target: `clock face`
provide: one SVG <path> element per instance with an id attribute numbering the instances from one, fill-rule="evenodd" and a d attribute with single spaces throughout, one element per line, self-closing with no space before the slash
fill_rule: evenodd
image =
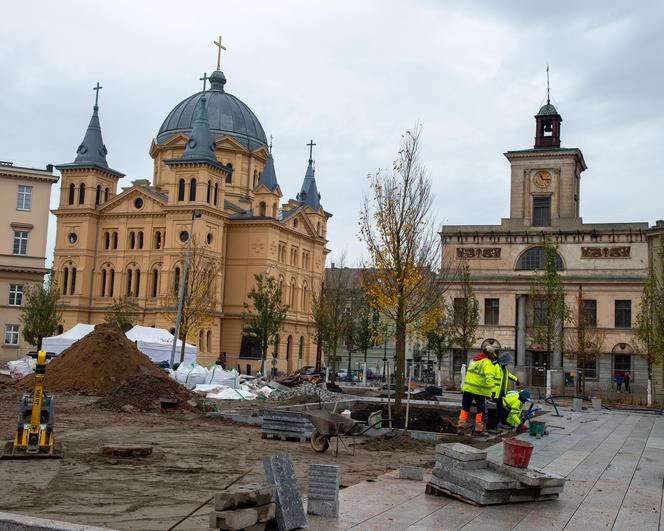
<path id="1" fill-rule="evenodd" d="M 540 188 L 546 188 L 551 182 L 552 178 L 550 173 L 546 171 L 538 171 L 535 175 L 533 180 L 535 185 Z"/>

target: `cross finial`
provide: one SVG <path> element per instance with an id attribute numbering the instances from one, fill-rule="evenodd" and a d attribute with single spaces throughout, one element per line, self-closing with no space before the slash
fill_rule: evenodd
<path id="1" fill-rule="evenodd" d="M 271 133 L 270 136 L 269 151 L 271 154 L 272 150 L 272 145 L 273 137 Z"/>
<path id="2" fill-rule="evenodd" d="M 218 42 L 213 40 L 213 44 L 218 47 L 217 54 L 217 71 L 221 70 L 220 69 L 221 55 L 221 49 L 226 50 L 226 48 L 223 43 L 221 35 L 220 34 Z"/>
<path id="3" fill-rule="evenodd" d="M 549 76 L 549 66 L 547 62 L 546 74 L 547 72 L 547 105 L 550 104 L 550 95 Z"/>
<path id="4" fill-rule="evenodd" d="M 95 97 L 95 108 L 99 107 L 98 106 L 98 100 L 99 92 L 103 87 L 97 82 L 95 87 L 93 87 L 93 90 L 96 92 Z"/>
<path id="5" fill-rule="evenodd" d="M 207 73 L 204 73 L 203 77 L 199 78 L 202 82 L 203 80 L 203 93 L 207 92 L 206 91 L 206 85 L 207 81 L 209 78 L 207 75 Z"/>
<path id="6" fill-rule="evenodd" d="M 313 159 L 312 157 L 313 147 L 317 145 L 312 141 L 314 140 L 310 140 L 310 143 L 306 144 L 310 147 L 309 163 L 312 163 Z"/>

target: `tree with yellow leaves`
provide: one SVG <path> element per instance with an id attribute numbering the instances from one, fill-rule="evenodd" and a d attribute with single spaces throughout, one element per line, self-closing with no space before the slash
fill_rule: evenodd
<path id="1" fill-rule="evenodd" d="M 218 301 L 213 286 L 219 272 L 220 264 L 219 260 L 207 254 L 194 235 L 189 252 L 189 267 L 184 290 L 184 294 L 178 339 L 182 341 L 180 356 L 180 364 L 184 360 L 185 344 L 187 340 L 195 341 L 201 329 L 205 328 L 210 322 L 213 315 L 217 309 Z M 162 312 L 165 318 L 174 323 L 176 322 L 179 290 L 181 278 L 176 278 L 174 285 L 162 302 Z M 185 247 L 182 252 L 182 260 L 184 261 L 186 251 Z"/>
<path id="2" fill-rule="evenodd" d="M 406 337 L 409 331 L 413 331 L 417 323 L 427 310 L 436 304 L 442 290 L 438 284 L 439 255 L 440 241 L 431 214 L 432 200 L 431 181 L 420 161 L 421 125 L 417 124 L 413 131 L 407 131 L 402 137 L 401 147 L 391 171 L 379 171 L 371 179 L 369 196 L 365 196 L 363 207 L 360 216 L 360 239 L 365 242 L 369 256 L 368 268 L 363 278 L 363 287 L 370 305 L 394 323 L 396 350 L 396 407 L 400 409 L 404 388 Z"/>

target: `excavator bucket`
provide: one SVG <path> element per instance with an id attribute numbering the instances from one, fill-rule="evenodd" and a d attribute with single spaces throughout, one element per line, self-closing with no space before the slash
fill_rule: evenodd
<path id="1" fill-rule="evenodd" d="M 54 443 L 48 447 L 40 447 L 38 453 L 28 452 L 26 447 L 19 446 L 15 446 L 13 441 L 10 441 L 5 444 L 2 454 L 0 454 L 0 459 L 18 459 L 41 458 L 53 458 L 62 459 L 64 456 L 64 451 L 61 443 Z"/>

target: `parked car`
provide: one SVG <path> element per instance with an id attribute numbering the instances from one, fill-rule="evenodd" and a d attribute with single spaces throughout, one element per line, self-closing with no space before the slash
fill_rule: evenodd
<path id="1" fill-rule="evenodd" d="M 349 379 L 349 375 L 347 370 L 343 369 L 337 372 L 337 380 L 343 381 L 347 381 Z"/>

